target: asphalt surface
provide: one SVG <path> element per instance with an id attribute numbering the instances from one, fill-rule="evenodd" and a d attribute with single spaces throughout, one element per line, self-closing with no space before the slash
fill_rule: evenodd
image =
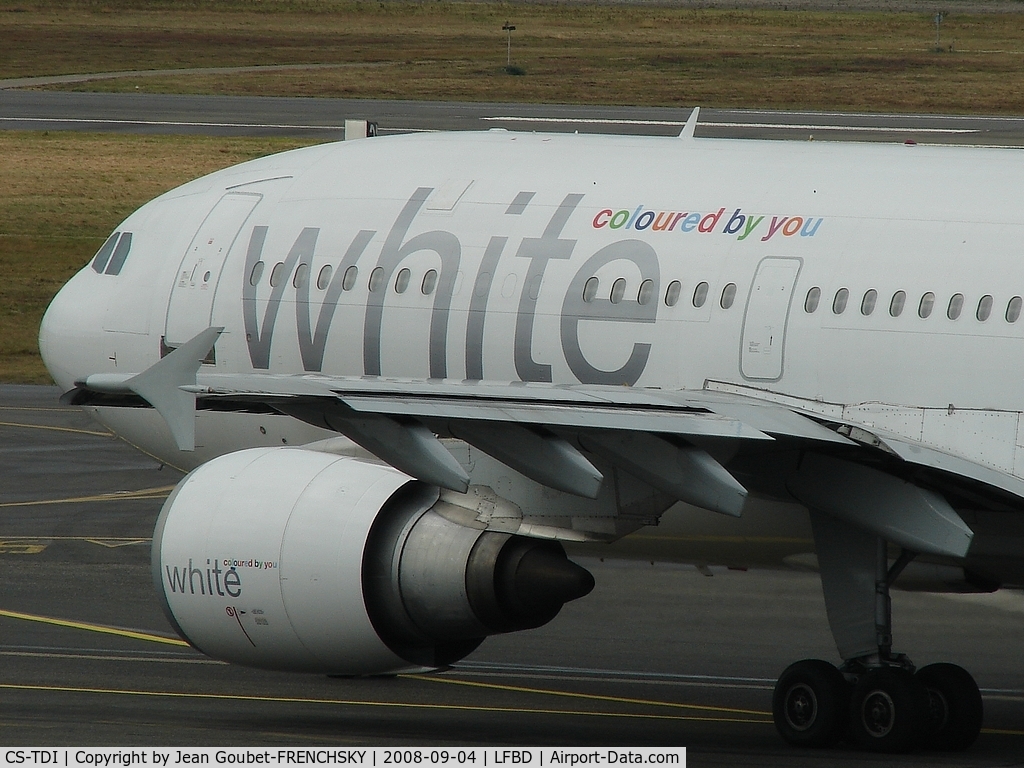
<path id="1" fill-rule="evenodd" d="M 300 98 L 91 93 L 7 89 L 0 80 L 0 129 L 95 131 L 99 132 L 293 136 L 332 139 L 342 138 L 345 119 L 376 121 L 381 134 L 429 130 L 483 130 L 494 128 L 534 131 L 569 131 L 677 136 L 693 108 L 667 108 L 360 100 Z M 1024 118 L 972 116 L 902 115 L 702 109 L 696 135 L 704 137 L 917 142 L 1024 146 Z"/>
<path id="2" fill-rule="evenodd" d="M 58 406 L 55 388 L 0 385 L 0 745 L 134 745 L 534 745 L 687 746 L 691 766 L 742 766 L 1024 765 L 1024 594 L 964 597 L 896 593 L 896 644 L 922 664 L 943 660 L 962 664 L 974 673 L 985 696 L 985 729 L 975 747 L 963 754 L 920 753 L 897 758 L 846 751 L 793 751 L 779 740 L 769 716 L 773 679 L 791 661 L 809 656 L 835 659 L 816 576 L 798 573 L 740 572 L 711 568 L 711 578 L 691 568 L 587 560 L 598 587 L 544 628 L 491 639 L 448 673 L 392 678 L 344 679 L 262 672 L 216 663 L 177 643 L 157 604 L 150 577 L 149 548 L 152 527 L 163 498 L 180 475 L 107 435 L 79 411 Z"/>

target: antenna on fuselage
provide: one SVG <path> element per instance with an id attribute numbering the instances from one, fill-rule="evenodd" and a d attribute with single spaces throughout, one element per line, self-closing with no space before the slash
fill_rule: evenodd
<path id="1" fill-rule="evenodd" d="M 694 138 L 694 133 L 697 122 L 700 109 L 699 107 L 695 107 L 691 113 L 678 137 L 684 139 L 690 139 Z"/>

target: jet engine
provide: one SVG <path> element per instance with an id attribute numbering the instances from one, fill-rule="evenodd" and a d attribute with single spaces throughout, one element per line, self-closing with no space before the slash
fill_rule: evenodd
<path id="1" fill-rule="evenodd" d="M 554 617 L 565 602 L 589 593 L 595 583 L 587 571 L 567 559 L 559 543 L 490 531 L 453 521 L 437 490 L 388 466 L 371 461 L 296 448 L 260 448 L 224 455 L 199 467 L 182 480 L 164 504 L 154 532 L 152 559 L 154 580 L 169 621 L 193 646 L 211 657 L 260 668 L 348 675 L 379 674 L 447 666 L 474 650 L 487 635 L 540 626 Z"/>

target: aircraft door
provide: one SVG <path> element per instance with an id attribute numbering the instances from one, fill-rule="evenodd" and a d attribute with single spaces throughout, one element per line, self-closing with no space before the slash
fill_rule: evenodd
<path id="1" fill-rule="evenodd" d="M 246 220 L 262 198 L 261 194 L 234 192 L 224 195 L 206 217 L 189 246 L 181 262 L 168 304 L 164 342 L 169 347 L 180 345 L 211 325 L 214 296 L 226 258 Z"/>
<path id="2" fill-rule="evenodd" d="M 791 302 L 796 280 L 802 263 L 800 259 L 793 258 L 767 257 L 759 263 L 755 274 L 745 310 L 741 340 L 740 371 L 746 379 L 777 380 L 782 377 L 785 336 Z"/>

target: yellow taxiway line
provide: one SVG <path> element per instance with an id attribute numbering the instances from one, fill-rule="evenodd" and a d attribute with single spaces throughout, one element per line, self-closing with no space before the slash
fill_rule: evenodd
<path id="1" fill-rule="evenodd" d="M 455 685 L 522 693 L 537 694 L 614 703 L 708 711 L 739 715 L 763 716 L 771 717 L 772 712 L 708 705 L 699 705 L 665 701 L 612 696 L 499 684 L 453 679 L 423 675 L 405 676 L 405 677 Z"/>
<path id="2" fill-rule="evenodd" d="M 511 713 L 580 715 L 650 719 L 719 722 L 769 723 L 771 720 L 753 719 L 749 716 L 761 718 L 771 714 L 760 711 L 607 696 L 452 680 L 426 675 L 400 675 L 405 678 L 521 693 L 558 696 L 611 703 L 674 708 L 722 713 L 716 716 L 700 715 L 650 714 L 597 711 L 507 707 L 486 707 L 471 705 L 432 704 L 400 702 L 377 702 L 325 699 L 253 696 L 230 694 L 207 694 L 166 691 L 136 691 L 125 689 L 80 688 L 51 686 L 0 684 L 0 689 L 93 693 L 147 696 L 180 697 L 244 701 L 256 701 L 416 708 Z M 145 632 L 0 609 L 0 617 L 17 619 L 171 645 L 189 647 L 183 640 Z"/>
<path id="3" fill-rule="evenodd" d="M 38 622 L 62 627 L 95 632 L 177 646 L 190 647 L 188 643 L 180 639 L 134 630 L 124 629 L 86 622 L 69 620 L 11 611 L 0 609 L 0 617 L 4 617 L 22 620 Z"/>
<path id="4" fill-rule="evenodd" d="M 762 724 L 770 724 L 771 720 L 754 720 L 743 718 L 707 717 L 687 715 L 653 714 L 639 714 L 616 712 L 492 706 L 414 702 L 378 701 L 275 696 L 120 689 L 0 683 L 0 690 L 13 690 L 47 692 L 97 694 L 249 702 L 258 702 L 408 709 L 514 714 L 561 715 L 679 721 L 730 722 Z"/>
<path id="5" fill-rule="evenodd" d="M 86 435 L 112 438 L 116 436 L 111 432 L 105 431 L 86 430 L 76 428 L 36 424 L 13 422 L 0 422 L 0 427 L 7 427 L 44 430 Z"/>
<path id="6" fill-rule="evenodd" d="M 45 407 L 23 406 L 13 406 L 0 404 L 0 411 L 19 411 L 42 412 L 54 412 L 59 413 L 72 414 L 80 412 L 78 408 L 74 407 Z"/>
<path id="7" fill-rule="evenodd" d="M 105 502 L 124 500 L 147 500 L 165 498 L 174 489 L 175 485 L 169 485 L 132 491 L 122 491 L 83 496 L 53 499 L 7 502 L 0 503 L 0 508 L 7 508 L 61 504 Z M 47 537 L 32 537 L 36 538 L 49 538 Z"/>

